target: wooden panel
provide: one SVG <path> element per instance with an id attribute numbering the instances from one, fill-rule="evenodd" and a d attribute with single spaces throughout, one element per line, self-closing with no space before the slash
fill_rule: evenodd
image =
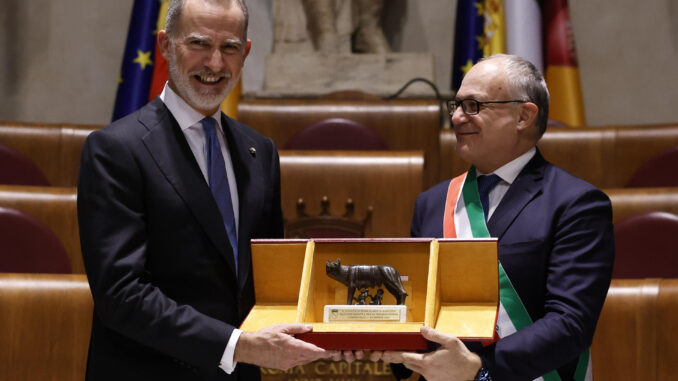
<path id="1" fill-rule="evenodd" d="M 0 345 L 0 379 L 9 380 L 79 381 L 84 380 L 86 367 L 87 353 L 90 335 L 93 305 L 87 281 L 84 275 L 30 274 L 6 274 L 0 274 L 0 327 L 2 345 Z"/>
<path id="2" fill-rule="evenodd" d="M 436 100 L 360 100 L 356 101 L 340 100 L 242 100 L 238 106 L 238 116 L 239 120 L 274 140 L 279 149 L 284 149 L 288 139 L 301 130 L 320 120 L 328 118 L 344 118 L 356 121 L 374 130 L 388 145 L 391 150 L 423 150 L 426 162 L 425 183 L 427 187 L 435 184 L 439 171 L 439 150 L 440 108 Z"/>
<path id="3" fill-rule="evenodd" d="M 564 127 L 549 128 L 538 144 L 543 156 L 549 161 L 585 180 L 600 187 L 608 183 L 608 172 L 607 161 L 611 154 L 611 149 L 614 139 L 614 131 L 597 129 L 573 129 Z"/>
<path id="4" fill-rule="evenodd" d="M 668 187 L 664 188 L 621 188 L 605 189 L 604 191 L 611 199 L 613 211 L 613 223 L 617 223 L 621 220 L 643 212 L 660 211 L 666 212 L 678 215 L 678 187 Z"/>
<path id="5" fill-rule="evenodd" d="M 648 308 L 647 304 L 641 292 L 643 281 L 639 280 L 615 280 L 608 293 L 607 298 L 599 319 L 592 348 L 592 356 L 594 377 L 597 381 L 606 380 L 620 380 L 624 379 L 633 380 L 651 380 L 652 378 L 639 377 L 643 371 L 651 367 L 650 363 L 639 369 L 638 357 L 645 348 L 639 347 L 644 340 L 641 332 L 637 332 L 641 322 L 638 311 L 643 307 Z"/>
<path id="6" fill-rule="evenodd" d="M 27 123 L 13 122 L 0 122 L 0 143 L 4 144 L 13 148 L 27 156 L 42 170 L 52 186 L 76 186 L 81 157 L 80 155 L 85 138 L 94 130 L 104 126 L 97 126 Z"/>
<path id="7" fill-rule="evenodd" d="M 81 155 L 83 146 L 88 135 L 96 129 L 102 128 L 105 126 L 78 126 L 64 125 L 62 128 L 62 136 L 60 158 L 60 175 L 61 181 L 57 183 L 53 183 L 53 185 L 64 186 L 77 186 L 77 183 L 81 160 Z"/>
<path id="8" fill-rule="evenodd" d="M 80 244 L 76 199 L 76 188 L 22 186 L 0 185 L 0 206 L 16 209 L 31 215 L 49 227 L 61 241 L 69 257 L 72 272 L 78 274 L 85 274 Z"/>
<path id="9" fill-rule="evenodd" d="M 299 197 L 304 199 L 307 213 L 313 215 L 319 214 L 322 195 L 327 195 L 330 202 L 330 214 L 335 215 L 344 215 L 346 199 L 352 198 L 355 206 L 355 219 L 362 220 L 369 205 L 374 207 L 371 222 L 366 226 L 365 237 L 409 237 L 415 199 L 423 189 L 423 172 L 424 160 L 422 151 L 290 151 L 280 150 L 283 216 L 287 220 L 296 220 L 296 203 Z"/>
<path id="10" fill-rule="evenodd" d="M 305 254 L 307 249 L 307 243 L 303 241 L 282 245 L 273 243 L 266 243 L 256 239 L 251 245 L 252 257 L 253 278 L 255 283 L 255 297 L 258 304 L 285 305 L 292 305 L 296 307 L 298 300 L 301 280 L 304 267 Z"/>

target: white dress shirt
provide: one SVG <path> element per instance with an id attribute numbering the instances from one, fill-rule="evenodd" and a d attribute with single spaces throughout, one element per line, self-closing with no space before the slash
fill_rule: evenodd
<path id="1" fill-rule="evenodd" d="M 205 116 L 194 109 L 170 88 L 167 82 L 160 97 L 178 123 L 206 181 L 209 185 L 209 179 L 207 171 L 207 154 L 205 132 L 200 122 Z M 237 235 L 239 223 L 239 200 L 235 175 L 231 158 L 221 122 L 221 111 L 219 110 L 211 116 L 217 121 L 217 134 L 225 164 L 233 208 Z M 221 360 L 218 366 L 228 374 L 232 373 L 237 364 L 234 360 L 235 347 L 242 331 L 235 328 L 231 335 Z"/>
<path id="2" fill-rule="evenodd" d="M 532 146 L 532 148 L 517 158 L 502 166 L 493 172 L 493 173 L 501 178 L 501 179 L 493 189 L 489 192 L 488 197 L 489 202 L 488 221 L 513 182 L 528 162 L 533 158 L 536 153 L 536 148 Z M 490 173 L 486 174 L 477 170 L 477 176 L 484 175 L 489 175 Z"/>

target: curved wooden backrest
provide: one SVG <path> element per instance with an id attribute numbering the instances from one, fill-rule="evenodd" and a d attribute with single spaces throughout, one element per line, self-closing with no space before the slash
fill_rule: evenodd
<path id="1" fill-rule="evenodd" d="M 678 186 L 678 146 L 674 146 L 654 156 L 645 162 L 638 170 L 634 172 L 631 178 L 627 184 L 628 187 L 645 187 Z"/>
<path id="2" fill-rule="evenodd" d="M 670 278 L 678 278 L 678 215 L 664 212 L 644 212 L 619 221 L 614 227 L 615 241 L 615 261 L 613 273 L 614 278 L 643 278 L 647 277 Z"/>
<path id="3" fill-rule="evenodd" d="M 343 118 L 331 118 L 321 120 L 300 131 L 289 139 L 284 148 L 290 150 L 302 150 L 306 149 L 315 150 L 388 150 L 388 146 L 382 138 L 369 128 L 355 121 Z"/>
<path id="4" fill-rule="evenodd" d="M 43 380 L 84 381 L 92 318 L 93 305 L 87 280 L 84 275 L 62 274 L 12 274 L 0 273 L 0 333 L 2 340 L 0 347 L 0 377 L 4 380 Z"/>
<path id="5" fill-rule="evenodd" d="M 2 245 L 0 249 L 0 272 L 70 274 L 71 270 L 68 256 L 62 244 L 49 227 L 29 214 L 15 209 L 0 207 L 0 241 Z"/>
<path id="6" fill-rule="evenodd" d="M 601 188 L 624 188 L 633 174 L 649 159 L 670 147 L 678 145 L 678 125 L 671 125 L 648 125 L 589 127 L 582 128 L 550 127 L 543 136 L 538 145 L 545 158 L 569 172 Z M 440 132 L 441 171 L 439 176 L 441 180 L 450 178 L 466 171 L 470 165 L 457 156 L 454 149 L 456 139 L 452 130 L 447 129 Z"/>
<path id="7" fill-rule="evenodd" d="M 52 187 L 10 186 L 0 186 L 0 207 L 17 209 L 34 217 L 50 228 L 61 242 L 68 255 L 72 273 L 85 273 L 80 245 L 76 203 L 77 199 L 76 188 Z"/>
<path id="8" fill-rule="evenodd" d="M 678 279 L 613 279 L 598 324 L 592 346 L 593 375 L 595 381 L 641 380 L 662 381 L 675 380 L 676 373 L 675 366 L 678 361 L 678 345 L 675 339 L 678 334 Z"/>
<path id="9" fill-rule="evenodd" d="M 309 215 L 320 215 L 321 198 L 326 195 L 332 201 L 328 212 L 333 215 L 343 215 L 345 211 L 345 200 L 351 198 L 355 206 L 355 219 L 362 220 L 369 206 L 373 207 L 371 222 L 365 228 L 365 237 L 408 237 L 415 199 L 423 189 L 423 174 L 424 160 L 422 151 L 292 151 L 280 150 L 282 207 L 285 220 L 292 220 L 296 218 L 297 199 L 303 198 Z"/>
<path id="10" fill-rule="evenodd" d="M 329 118 L 343 118 L 352 120 L 369 128 L 382 138 L 391 150 L 423 150 L 426 162 L 424 186 L 429 187 L 437 182 L 439 171 L 439 138 L 441 107 L 435 99 L 401 99 L 389 100 L 371 99 L 353 100 L 331 99 L 270 99 L 266 100 L 242 100 L 238 105 L 238 117 L 240 121 L 250 126 L 264 135 L 273 139 L 279 149 L 285 147 L 289 139 L 303 129 L 321 120 Z"/>
<path id="11" fill-rule="evenodd" d="M 76 186 L 80 164 L 82 147 L 86 138 L 92 131 L 102 128 L 104 126 L 94 126 L 62 124 L 25 123 L 17 122 L 0 122 L 0 143 L 13 148 L 31 159 L 42 171 L 51 185 L 56 186 Z"/>
<path id="12" fill-rule="evenodd" d="M 15 185 L 25 185 L 48 186 L 49 183 L 44 174 L 30 158 L 8 146 L 0 143 L 0 163 L 3 163 L 0 167 L 0 184 Z"/>

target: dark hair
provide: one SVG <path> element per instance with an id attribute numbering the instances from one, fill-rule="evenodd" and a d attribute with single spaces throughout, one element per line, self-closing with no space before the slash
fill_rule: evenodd
<path id="1" fill-rule="evenodd" d="M 171 0 L 168 8 L 165 29 L 167 33 L 170 37 L 174 37 L 175 35 L 180 16 L 185 4 L 185 0 Z M 247 33 L 249 17 L 248 9 L 244 0 L 205 0 L 214 3 L 219 3 L 236 4 L 242 10 L 244 17 L 244 25 L 243 44 L 247 39 Z"/>
<path id="2" fill-rule="evenodd" d="M 504 63 L 507 70 L 507 76 L 512 96 L 537 104 L 538 110 L 536 121 L 538 139 L 542 137 L 547 127 L 550 96 L 546 83 L 542 74 L 531 62 L 515 55 L 500 54 L 496 54 L 483 59 L 483 61 L 493 59 L 501 59 Z"/>

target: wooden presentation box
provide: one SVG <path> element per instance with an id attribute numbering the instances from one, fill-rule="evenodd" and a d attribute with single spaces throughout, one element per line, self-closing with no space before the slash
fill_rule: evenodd
<path id="1" fill-rule="evenodd" d="M 427 350 L 433 347 L 420 333 L 420 327 L 426 326 L 454 335 L 463 340 L 492 342 L 499 306 L 497 239 L 413 239 L 331 239 L 295 240 L 251 240 L 256 304 L 240 327 L 245 331 L 255 331 L 270 325 L 296 322 L 312 324 L 313 331 L 296 337 L 327 349 L 408 350 Z M 407 308 L 407 322 L 323 323 L 324 305 L 346 304 L 348 291 L 346 286 L 326 275 L 326 263 L 341 260 L 341 265 L 390 265 L 400 273 L 403 285 L 408 294 L 405 304 Z M 396 304 L 395 297 L 385 290 L 382 304 Z"/>

